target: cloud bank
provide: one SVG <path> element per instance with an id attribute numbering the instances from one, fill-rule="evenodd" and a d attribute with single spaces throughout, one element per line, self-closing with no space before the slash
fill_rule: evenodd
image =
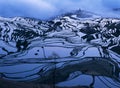
<path id="1" fill-rule="evenodd" d="M 0 15 L 3 16 L 7 17 L 22 16 L 28 17 L 41 18 L 47 18 L 53 16 L 55 14 L 56 8 L 52 5 L 42 0 L 0 0 Z"/>
<path id="2" fill-rule="evenodd" d="M 74 10 L 81 8 L 81 9 L 93 12 L 99 14 L 103 16 L 110 17 L 119 17 L 119 13 L 117 12 L 113 12 L 112 9 L 115 8 L 120 8 L 120 0 L 0 0 L 0 16 L 7 17 L 23 16 L 24 17 L 32 17 L 40 19 L 47 19 L 51 17 L 55 16 L 62 13 Z"/>

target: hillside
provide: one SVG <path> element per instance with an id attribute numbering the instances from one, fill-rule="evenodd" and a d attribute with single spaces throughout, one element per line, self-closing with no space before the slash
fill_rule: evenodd
<path id="1" fill-rule="evenodd" d="M 22 17 L 6 18 L 0 17 L 0 77 L 11 80 L 22 81 L 30 80 L 36 83 L 50 84 L 54 83 L 57 86 L 65 85 L 75 81 L 74 79 L 78 80 L 77 77 L 81 77 L 81 74 L 88 78 L 87 74 L 88 75 L 93 78 L 93 82 L 88 83 L 90 87 L 93 86 L 96 88 L 97 84 L 94 83 L 94 77 L 97 77 L 97 83 L 100 78 L 106 82 L 105 78 L 109 80 L 112 83 L 109 83 L 110 87 L 118 88 L 120 81 L 120 74 L 119 76 L 120 69 L 119 65 L 120 61 L 120 51 L 119 53 L 120 45 L 120 19 L 116 18 L 104 18 L 93 13 L 87 12 L 88 11 L 76 10 L 78 11 L 69 12 L 65 14 L 58 16 L 53 19 L 46 21 L 44 21 L 32 18 Z M 77 83 L 75 86 L 79 86 Z M 9 68 L 10 70 L 5 70 Z M 103 87 L 105 88 L 105 84 Z"/>

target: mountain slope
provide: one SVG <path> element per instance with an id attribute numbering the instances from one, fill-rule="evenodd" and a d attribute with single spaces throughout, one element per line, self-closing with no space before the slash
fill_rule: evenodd
<path id="1" fill-rule="evenodd" d="M 100 81 L 101 82 L 100 78 L 106 82 L 102 83 L 102 88 L 106 87 L 105 83 L 108 84 L 108 83 L 105 79 L 109 79 L 109 87 L 118 88 L 120 81 L 120 64 L 119 66 L 120 60 L 120 51 L 119 53 L 120 45 L 120 19 L 112 18 L 103 18 L 94 14 L 84 11 L 79 10 L 68 13 L 64 14 L 53 19 L 48 21 L 43 21 L 30 18 L 17 17 L 13 18 L 4 18 L 0 17 L 0 78 L 4 78 L 12 80 L 23 81 L 29 80 L 33 82 L 43 83 L 47 84 L 48 83 L 58 83 L 57 86 L 61 86 L 66 83 L 71 84 L 77 83 L 76 86 L 82 81 L 86 82 L 91 87 L 95 86 L 96 88 Z M 92 75 L 93 81 L 92 83 L 88 80 Z M 95 81 L 94 77 L 97 77 L 97 81 Z M 89 81 L 84 81 L 84 78 Z"/>
<path id="2" fill-rule="evenodd" d="M 109 55 L 108 50 L 111 50 L 118 54 L 120 54 L 120 52 L 118 51 L 120 43 L 120 19 L 112 18 L 103 18 L 99 16 L 96 16 L 93 14 L 85 11 L 79 10 L 69 13 L 65 14 L 55 18 L 55 19 L 47 21 L 35 20 L 37 19 L 29 18 L 16 17 L 14 18 L 0 18 L 0 44 L 1 42 L 0 49 L 0 57 L 5 59 L 9 58 L 10 59 L 15 58 L 13 59 L 20 58 L 30 58 L 31 55 L 31 58 L 42 58 L 57 57 L 71 56 L 75 56 L 79 55 L 79 52 L 87 46 L 88 47 L 96 47 L 96 48 L 100 47 L 100 54 L 96 54 L 97 55 L 103 57 L 107 57 L 107 59 Z M 68 53 L 66 55 L 64 54 L 57 55 L 57 51 L 52 52 L 52 49 L 49 47 L 48 50 L 53 53 L 47 53 L 47 56 L 45 52 L 47 52 L 47 48 L 44 51 L 44 47 L 50 46 L 52 46 L 50 47 L 56 46 L 56 49 L 59 45 L 60 46 L 65 48 L 59 48 L 60 50 L 64 50 Z M 67 51 L 66 47 L 71 47 L 71 49 Z M 38 55 L 38 52 L 41 52 L 42 55 Z M 78 47 L 82 45 L 82 48 L 78 48 Z M 86 17 L 81 17 L 82 15 Z M 40 50 L 37 48 L 40 47 Z M 96 51 L 99 53 L 98 50 Z M 92 16 L 87 16 L 90 15 Z"/>
<path id="3" fill-rule="evenodd" d="M 68 13 L 67 13 L 52 20 L 46 21 L 37 20 L 35 19 L 18 17 L 12 18 L 0 18 L 0 36 L 1 42 L 7 43 L 10 46 L 12 46 L 18 50 L 16 52 L 21 50 L 25 50 L 32 41 L 37 38 L 41 40 L 41 39 L 52 38 L 60 38 L 65 39 L 65 41 L 70 43 L 73 44 L 78 44 L 84 42 L 90 42 L 95 40 L 100 40 L 101 44 L 98 45 L 105 44 L 106 41 L 109 45 L 110 46 L 117 45 L 119 41 L 116 42 L 116 40 L 119 40 L 120 31 L 119 30 L 120 28 L 119 23 L 120 25 L 120 21 L 119 19 L 109 18 L 102 18 L 89 12 L 80 10 L 79 10 Z M 4 46 L 1 46 L 1 50 L 8 53 L 9 51 L 12 52 L 14 52 L 7 49 L 4 49 Z M 112 44 L 113 43 L 115 44 Z M 110 45 L 111 44 L 113 45 Z"/>

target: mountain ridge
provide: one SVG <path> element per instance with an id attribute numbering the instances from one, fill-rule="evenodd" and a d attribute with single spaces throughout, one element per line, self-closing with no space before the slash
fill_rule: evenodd
<path id="1" fill-rule="evenodd" d="M 22 45 L 25 49 L 28 47 L 29 43 L 25 41 L 29 41 L 29 42 L 37 38 L 45 39 L 48 38 L 62 38 L 66 40 L 67 42 L 75 44 L 78 43 L 78 44 L 82 42 L 82 41 L 87 42 L 95 41 L 100 39 L 100 42 L 105 43 L 111 44 L 111 40 L 114 46 L 115 45 L 119 44 L 119 43 L 115 41 L 119 39 L 120 30 L 119 30 L 120 28 L 119 23 L 120 25 L 120 21 L 119 19 L 111 18 L 103 18 L 99 16 L 94 15 L 93 13 L 93 16 L 88 16 L 80 18 L 78 15 L 80 15 L 81 12 L 83 16 L 85 14 L 88 14 L 92 15 L 91 13 L 84 13 L 87 11 L 77 10 L 76 11 L 69 13 L 66 14 L 68 15 L 62 15 L 52 20 L 46 21 L 38 20 L 31 18 L 24 18 L 20 17 L 10 18 L 0 18 L 0 40 L 6 42 L 6 43 L 13 42 L 14 47 L 16 47 L 18 52 L 19 50 L 20 52 L 20 48 Z M 26 44 L 26 46 L 23 45 Z M 15 44 L 17 45 L 14 45 Z"/>
<path id="2" fill-rule="evenodd" d="M 116 86 L 119 86 L 120 78 L 120 74 L 119 76 L 120 69 L 119 65 L 120 61 L 120 51 L 119 53 L 120 45 L 120 19 L 112 18 L 104 18 L 100 16 L 97 16 L 86 11 L 82 12 L 83 17 L 80 17 L 81 10 L 79 11 L 71 12 L 66 15 L 62 15 L 54 18 L 55 19 L 45 21 L 28 18 L 19 17 L 9 18 L 0 18 L 0 65 L 2 70 L 0 70 L 0 78 L 18 81 L 28 82 L 28 81 L 32 82 L 38 83 L 41 85 L 41 83 L 47 84 L 48 83 L 52 83 L 59 86 L 63 86 L 61 83 L 73 81 L 72 83 L 75 83 L 74 79 L 77 79 L 78 84 L 75 85 L 80 85 L 80 81 L 84 81 L 82 84 L 86 81 L 78 77 L 85 76 L 85 80 L 88 80 L 87 76 L 93 77 L 93 83 L 90 83 L 93 87 L 103 81 L 98 80 L 99 82 L 95 81 L 94 77 L 100 77 L 104 80 L 105 77 L 110 79 L 110 87 L 117 88 Z M 105 80 L 104 84 L 109 82 Z M 114 84 L 116 85 L 111 85 L 111 83 Z M 12 70 L 5 70 L 10 69 Z"/>

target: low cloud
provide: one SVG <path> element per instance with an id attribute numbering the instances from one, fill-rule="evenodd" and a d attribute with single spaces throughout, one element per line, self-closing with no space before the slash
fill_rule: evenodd
<path id="1" fill-rule="evenodd" d="M 74 10 L 81 8 L 81 9 L 93 12 L 99 14 L 103 16 L 112 17 L 110 16 L 115 17 L 119 17 L 118 13 L 113 12 L 112 9 L 115 8 L 120 8 L 120 0 L 0 0 L 0 16 L 7 17 L 21 16 L 28 17 L 32 17 L 42 19 L 46 19 L 57 15 L 62 13 Z"/>
<path id="2" fill-rule="evenodd" d="M 56 8 L 52 5 L 48 3 L 43 1 L 44 0 L 0 0 L 0 15 L 3 16 L 7 17 L 22 16 L 28 17 L 43 18 L 47 18 L 53 16 L 55 14 Z"/>

